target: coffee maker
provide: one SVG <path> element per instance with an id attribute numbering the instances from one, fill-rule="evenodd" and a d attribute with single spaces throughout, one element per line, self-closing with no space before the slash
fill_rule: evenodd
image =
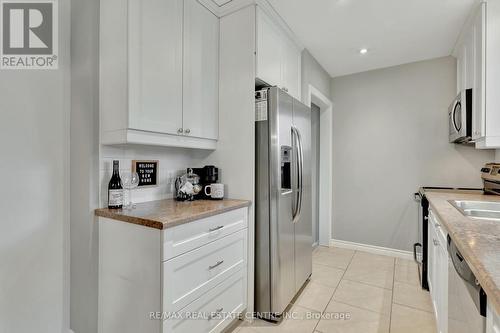
<path id="1" fill-rule="evenodd" d="M 219 172 L 218 168 L 212 165 L 208 165 L 201 168 L 192 168 L 193 172 L 199 176 L 200 180 L 199 182 L 202 187 L 202 189 L 199 193 L 194 196 L 194 200 L 209 199 L 211 198 L 205 195 L 205 187 L 211 184 L 218 183 L 219 177 Z"/>

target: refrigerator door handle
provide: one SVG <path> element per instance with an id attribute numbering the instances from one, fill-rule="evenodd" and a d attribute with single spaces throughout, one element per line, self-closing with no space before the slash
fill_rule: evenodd
<path id="1" fill-rule="evenodd" d="M 294 126 L 292 126 L 292 131 L 293 135 L 294 145 L 296 148 L 296 153 L 297 159 L 296 157 L 297 167 L 297 194 L 295 202 L 295 206 L 293 209 L 293 223 L 297 223 L 299 219 L 301 213 L 302 205 L 303 179 L 303 153 L 302 140 L 301 135 L 298 129 Z"/>
<path id="2" fill-rule="evenodd" d="M 299 150 L 298 135 L 297 129 L 292 125 L 291 131 L 292 135 L 293 157 L 295 161 L 296 168 L 296 172 L 293 173 L 297 178 L 295 183 L 297 187 L 297 192 L 293 191 L 292 218 L 293 223 L 295 223 L 298 217 L 299 213 L 299 190 L 298 192 L 299 186 L 299 178 L 298 174 L 300 173 L 300 163 Z"/>
<path id="3" fill-rule="evenodd" d="M 302 137 L 300 132 L 297 128 L 298 141 L 299 145 L 299 152 L 300 160 L 299 158 L 300 163 L 299 176 L 299 199 L 298 212 L 298 216 L 300 217 L 302 209 L 303 195 L 303 181 L 304 161 L 303 150 L 302 141 Z"/>

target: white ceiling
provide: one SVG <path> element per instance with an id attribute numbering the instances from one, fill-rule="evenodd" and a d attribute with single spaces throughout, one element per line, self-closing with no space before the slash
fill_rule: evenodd
<path id="1" fill-rule="evenodd" d="M 329 73 L 333 77 L 450 55 L 463 25 L 477 0 L 268 0 L 304 45 Z M 358 53 L 361 48 L 366 48 L 370 51 L 364 57 Z"/>

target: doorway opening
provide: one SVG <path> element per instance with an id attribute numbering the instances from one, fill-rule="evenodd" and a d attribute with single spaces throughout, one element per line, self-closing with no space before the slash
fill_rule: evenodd
<path id="1" fill-rule="evenodd" d="M 316 159 L 313 155 L 313 193 L 312 197 L 313 217 L 313 246 L 321 245 L 324 246 L 329 246 L 332 238 L 333 184 L 333 140 L 333 104 L 330 99 L 313 86 L 309 84 L 306 104 L 311 106 L 312 114 L 312 150 L 314 155 L 316 150 Z"/>
<path id="2" fill-rule="evenodd" d="M 319 245 L 319 196 L 319 185 L 320 165 L 319 161 L 320 155 L 320 114 L 321 110 L 320 107 L 313 103 L 311 103 L 311 149 L 312 189 L 312 223 L 313 249 Z"/>

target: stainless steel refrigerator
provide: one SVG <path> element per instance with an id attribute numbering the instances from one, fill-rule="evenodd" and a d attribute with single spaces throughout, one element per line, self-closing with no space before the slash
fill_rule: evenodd
<path id="1" fill-rule="evenodd" d="M 310 276 L 312 269 L 312 221 L 311 138 L 311 109 L 276 87 L 271 87 L 256 92 L 256 205 L 255 209 L 256 225 L 255 254 L 255 311 L 259 317 L 279 322 L 288 305 Z"/>

